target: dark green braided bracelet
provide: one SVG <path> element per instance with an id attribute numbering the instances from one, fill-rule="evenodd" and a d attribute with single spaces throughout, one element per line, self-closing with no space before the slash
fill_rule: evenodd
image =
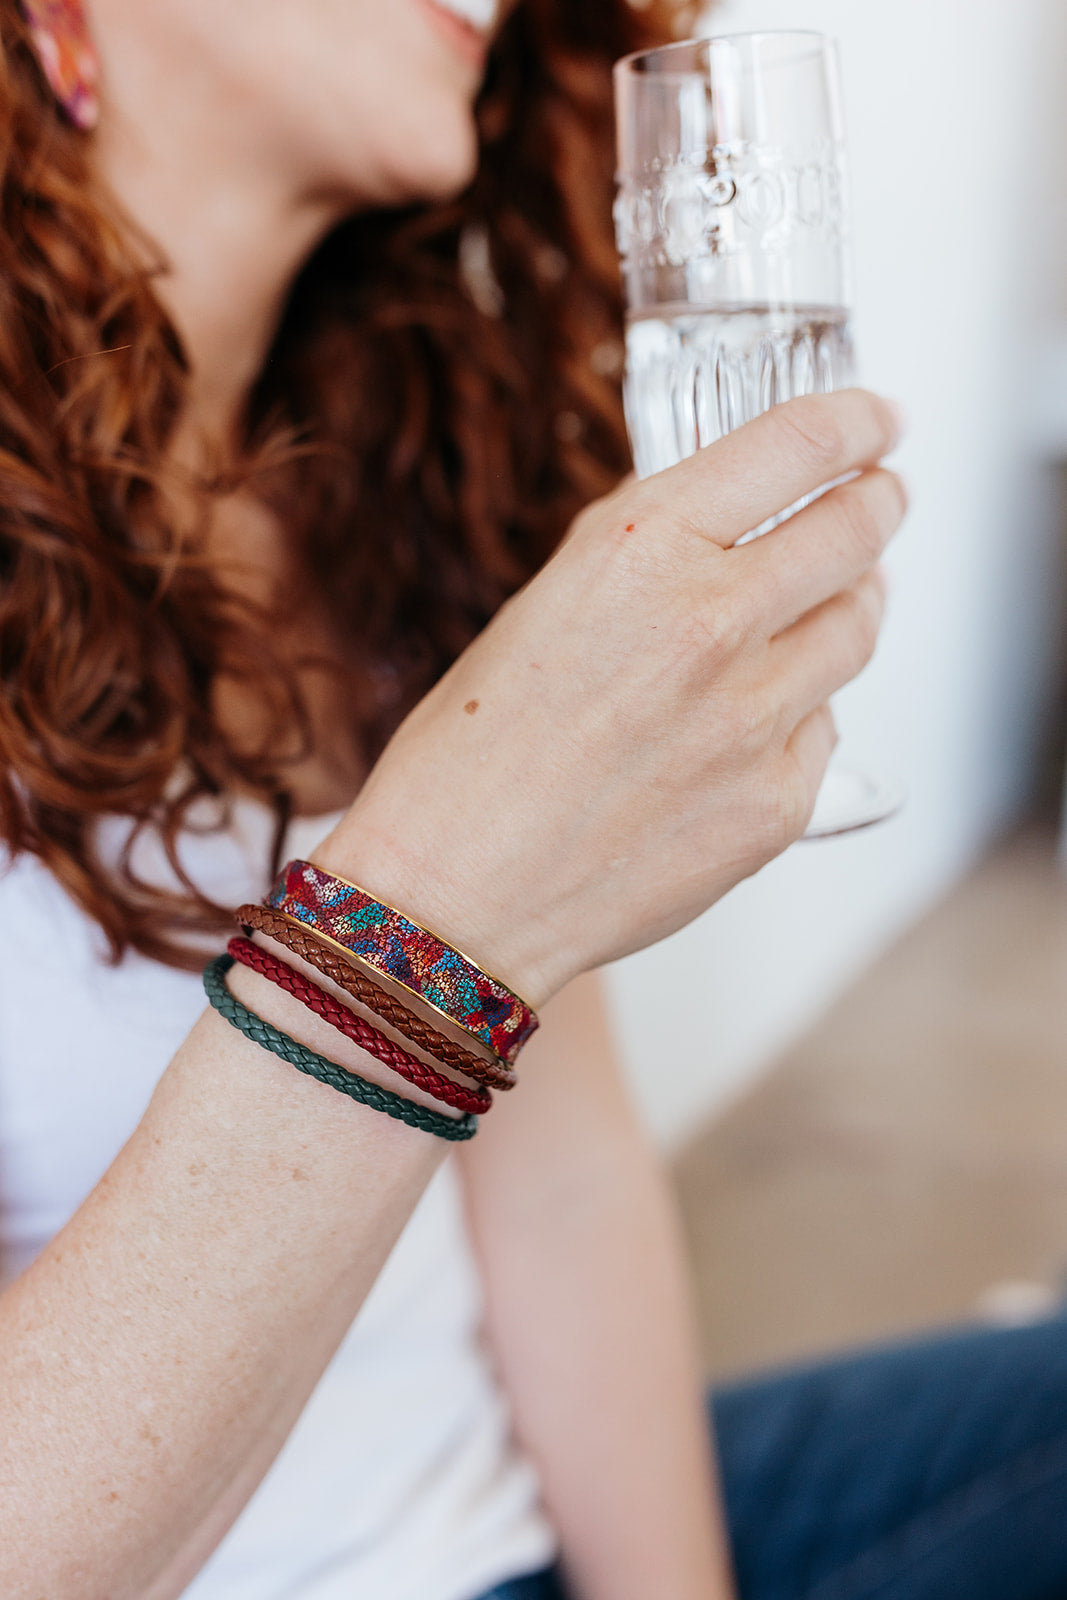
<path id="1" fill-rule="evenodd" d="M 203 974 L 204 987 L 211 1006 L 236 1028 L 256 1043 L 302 1071 L 359 1102 L 396 1119 L 450 1141 L 466 1141 L 477 1132 L 478 1118 L 471 1114 L 455 1119 L 436 1113 L 354 1074 L 303 1045 L 252 1012 L 229 991 L 224 976 L 235 963 L 231 956 L 223 954 L 208 963 Z"/>

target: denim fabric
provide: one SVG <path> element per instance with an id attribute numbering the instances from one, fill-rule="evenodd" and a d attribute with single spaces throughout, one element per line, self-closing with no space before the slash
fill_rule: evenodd
<path id="1" fill-rule="evenodd" d="M 741 1600 L 1067 1600 L 1067 1319 L 1017 1329 L 967 1331 L 772 1374 L 718 1391 L 710 1400 Z M 551 1572 L 497 1588 L 486 1600 L 560 1600 L 561 1590 Z"/>
<path id="2" fill-rule="evenodd" d="M 481 1600 L 566 1600 L 565 1593 L 553 1571 L 546 1571 L 512 1580 L 496 1588 Z"/>

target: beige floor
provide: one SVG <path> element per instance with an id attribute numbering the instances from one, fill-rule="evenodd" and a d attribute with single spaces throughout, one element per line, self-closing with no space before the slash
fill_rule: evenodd
<path id="1" fill-rule="evenodd" d="M 924 922 L 905 937 L 759 1085 L 684 1152 L 676 1169 L 695 1266 L 708 1371 L 720 1375 L 891 1333 L 939 1324 L 970 1313 L 981 1296 L 1004 1306 L 1033 1292 L 995 1287 L 1016 1283 L 1067 1287 L 1067 881 L 1055 868 L 1050 834 L 1032 830 L 1007 843 Z"/>

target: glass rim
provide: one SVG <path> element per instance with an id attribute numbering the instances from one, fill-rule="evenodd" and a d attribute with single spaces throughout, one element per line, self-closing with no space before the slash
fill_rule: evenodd
<path id="1" fill-rule="evenodd" d="M 691 51 L 696 47 L 741 41 L 780 40 L 792 39 L 817 42 L 824 49 L 837 49 L 836 36 L 813 29 L 762 29 L 698 36 L 632 52 L 622 57 L 614 64 L 613 73 L 621 76 L 624 71 L 633 71 L 637 63 L 652 57 L 668 57 L 676 52 Z M 811 54 L 818 53 L 812 47 Z"/>

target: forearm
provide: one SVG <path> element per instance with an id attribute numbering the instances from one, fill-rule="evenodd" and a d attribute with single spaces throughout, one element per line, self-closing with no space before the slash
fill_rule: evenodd
<path id="1" fill-rule="evenodd" d="M 101 1183 L 35 1264 L 0 1297 L 0 1591 L 11 1600 L 166 1600 L 180 1593 L 242 1506 L 276 1453 L 365 1296 L 444 1150 L 440 1141 L 352 1102 L 260 1050 L 211 1012 L 202 1018 L 162 1079 L 144 1119 Z M 327 1035 L 341 1038 L 276 990 L 268 999 L 273 1021 L 343 1059 Z M 251 1004 L 264 981 L 243 973 L 242 992 Z"/>
<path id="2" fill-rule="evenodd" d="M 720 1600 L 733 1592 L 703 1405 L 686 1274 L 670 1190 L 616 1090 L 604 1094 L 582 1077 L 603 1041 L 577 1039 L 564 1063 L 528 1060 L 522 1126 L 514 1141 L 539 1152 L 536 1170 L 524 1163 L 517 1149 L 469 1151 L 476 1233 L 487 1278 L 490 1338 L 513 1405 L 517 1432 L 539 1466 L 547 1509 L 560 1536 L 564 1569 L 575 1600 Z"/>
<path id="3" fill-rule="evenodd" d="M 547 1287 L 548 1306 L 526 1308 L 538 1331 L 539 1356 L 511 1380 L 519 1428 L 541 1466 L 547 1503 L 561 1539 L 563 1565 L 574 1600 L 715 1600 L 730 1594 L 727 1558 L 710 1463 L 708 1436 L 689 1331 L 689 1306 L 682 1285 L 665 1198 L 649 1185 L 622 1185 L 634 1170 L 627 1162 L 616 1175 L 605 1174 L 602 1196 L 545 1218 L 556 1224 L 553 1241 L 526 1242 L 535 1277 Z"/>

